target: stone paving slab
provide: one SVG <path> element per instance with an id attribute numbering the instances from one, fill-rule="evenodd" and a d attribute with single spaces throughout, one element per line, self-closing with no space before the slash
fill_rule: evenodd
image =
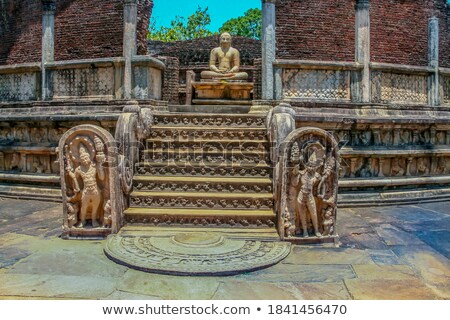
<path id="1" fill-rule="evenodd" d="M 120 300 L 187 299 L 339 299 L 450 299 L 450 264 L 449 260 L 450 232 L 450 202 L 385 207 L 340 209 L 338 215 L 338 231 L 340 235 L 340 247 L 326 246 L 294 246 L 290 255 L 281 263 L 267 269 L 229 277 L 186 277 L 158 275 L 129 269 L 106 258 L 103 252 L 104 241 L 89 241 L 63 240 L 58 237 L 61 232 L 62 210 L 61 204 L 9 199 L 0 199 L 0 299 L 116 299 Z"/>
<path id="2" fill-rule="evenodd" d="M 319 265 L 340 265 L 363 264 L 369 264 L 374 263 L 370 256 L 369 251 L 346 248 L 334 248 L 312 247 L 303 247 L 297 246 L 291 249 L 292 254 L 282 261 L 285 264 Z"/>
<path id="3" fill-rule="evenodd" d="M 281 263 L 270 268 L 263 270 L 243 275 L 237 276 L 240 280 L 266 282 L 323 282 L 327 283 L 330 282 L 337 282 L 346 279 L 351 279 L 357 277 L 350 265 L 342 265 L 344 264 L 336 265 L 301 265 Z"/>
<path id="4" fill-rule="evenodd" d="M 179 299 L 187 299 L 206 300 L 212 298 L 220 285 L 220 279 L 211 277 L 190 277 L 170 276 L 148 273 L 132 270 L 128 270 L 123 277 L 117 284 L 117 289 L 124 292 L 143 295 L 148 295 L 161 298 L 166 300 Z"/>
<path id="5" fill-rule="evenodd" d="M 220 300 L 297 300 L 305 298 L 297 288 L 293 284 L 285 283 L 264 283 L 241 281 L 225 281 L 226 282 L 221 283 L 217 291 L 213 297 L 213 299 Z"/>
<path id="6" fill-rule="evenodd" d="M 438 298 L 428 287 L 418 280 L 385 280 L 381 279 L 371 280 L 350 279 L 345 281 L 345 284 L 352 298 L 358 300 L 425 300 L 436 299 Z"/>
<path id="7" fill-rule="evenodd" d="M 86 299 L 97 299 L 109 296 L 115 289 L 115 282 L 109 278 L 89 277 L 81 275 L 79 276 L 64 276 L 48 274 L 44 275 L 26 274 L 0 274 L 0 291 L 2 296 L 32 297 L 51 298 Z"/>

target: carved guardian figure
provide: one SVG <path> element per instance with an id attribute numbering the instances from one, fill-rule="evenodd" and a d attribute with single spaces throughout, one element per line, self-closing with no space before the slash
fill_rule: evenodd
<path id="1" fill-rule="evenodd" d="M 281 150 L 280 159 L 277 168 L 276 207 L 278 218 L 279 232 L 282 239 L 297 242 L 314 242 L 337 241 L 336 226 L 337 195 L 339 168 L 338 144 L 332 135 L 323 130 L 315 128 L 296 129 L 286 137 Z"/>

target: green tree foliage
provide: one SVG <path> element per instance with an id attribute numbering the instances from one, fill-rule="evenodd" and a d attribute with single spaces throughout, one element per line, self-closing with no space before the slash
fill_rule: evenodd
<path id="1" fill-rule="evenodd" d="M 178 16 L 172 21 L 170 27 L 164 27 L 157 28 L 155 19 L 152 17 L 149 27 L 149 32 L 147 38 L 151 40 L 156 40 L 168 42 L 183 40 L 190 40 L 209 36 L 214 34 L 208 29 L 211 21 L 207 6 L 204 10 L 199 6 L 195 13 L 186 18 Z"/>
<path id="2" fill-rule="evenodd" d="M 244 16 L 239 17 L 228 20 L 223 25 L 219 30 L 220 33 L 224 32 L 228 32 L 234 35 L 252 38 L 256 39 L 260 39 L 262 31 L 262 11 L 256 8 L 254 9 L 250 9 L 245 12 Z"/>

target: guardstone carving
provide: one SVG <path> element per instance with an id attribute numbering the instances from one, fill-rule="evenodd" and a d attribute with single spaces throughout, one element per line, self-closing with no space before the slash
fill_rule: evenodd
<path id="1" fill-rule="evenodd" d="M 117 156 L 117 149 L 113 138 L 110 133 L 102 128 L 92 125 L 79 125 L 66 132 L 60 140 L 58 150 L 60 166 L 64 216 L 63 233 L 63 238 L 99 238 L 118 231 L 122 223 L 122 201 L 117 167 L 118 163 Z"/>
<path id="2" fill-rule="evenodd" d="M 295 130 L 287 136 L 281 148 L 280 159 L 277 169 L 277 182 L 276 207 L 278 218 L 278 224 L 280 237 L 285 240 L 299 242 L 317 242 L 336 241 L 337 237 L 336 230 L 336 220 L 339 162 L 338 146 L 336 141 L 330 133 L 318 128 L 305 128 Z"/>

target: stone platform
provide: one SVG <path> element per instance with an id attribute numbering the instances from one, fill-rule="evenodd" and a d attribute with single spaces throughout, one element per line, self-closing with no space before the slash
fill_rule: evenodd
<path id="1" fill-rule="evenodd" d="M 222 99 L 239 100 L 247 100 L 247 101 L 251 99 L 251 93 L 254 87 L 254 84 L 250 82 L 234 81 L 224 81 L 209 81 L 193 82 L 192 85 L 195 90 L 196 99 L 211 99 L 218 100 Z"/>
<path id="2" fill-rule="evenodd" d="M 262 269 L 276 264 L 286 257 L 290 251 L 290 244 L 282 242 L 231 239 L 225 235 L 213 232 L 197 232 L 185 233 L 181 231 L 174 235 L 148 236 L 152 233 L 142 231 L 137 233 L 124 235 L 112 235 L 108 237 L 105 247 L 105 253 L 109 258 L 118 263 L 131 268 L 143 271 L 162 274 L 207 276 L 230 275 Z"/>

